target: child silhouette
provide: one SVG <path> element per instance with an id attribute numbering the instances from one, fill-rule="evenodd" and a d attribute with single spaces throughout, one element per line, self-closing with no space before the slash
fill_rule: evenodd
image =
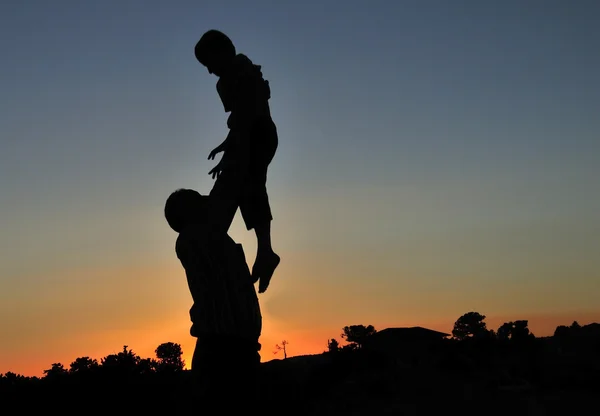
<path id="1" fill-rule="evenodd" d="M 274 156 L 278 145 L 278 136 L 276 127 L 272 119 L 269 106 L 270 92 L 269 82 L 262 77 L 261 66 L 253 64 L 249 58 L 242 54 L 238 54 L 231 40 L 222 32 L 215 30 L 208 30 L 195 45 L 195 58 L 207 68 L 208 72 L 218 77 L 217 90 L 226 112 L 230 112 L 227 123 L 229 130 L 226 140 L 210 152 L 208 159 L 213 159 L 218 153 L 223 152 L 222 160 L 208 173 L 216 180 L 210 195 L 218 215 L 216 226 L 228 230 L 239 206 L 247 230 L 254 229 L 257 239 L 257 254 L 252 269 L 252 275 L 255 282 L 259 280 L 259 293 L 265 293 L 273 274 L 280 262 L 280 258 L 273 250 L 271 242 L 271 226 L 272 216 L 266 188 L 267 174 L 268 167 Z"/>

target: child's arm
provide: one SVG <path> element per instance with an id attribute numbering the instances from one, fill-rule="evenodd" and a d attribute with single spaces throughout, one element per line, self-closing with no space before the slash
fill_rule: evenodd
<path id="1" fill-rule="evenodd" d="M 221 160 L 214 168 L 209 171 L 209 175 L 212 175 L 213 179 L 217 178 L 220 174 L 225 168 L 230 168 L 239 161 L 232 158 L 230 154 L 226 153 L 225 152 Z M 211 151 L 208 157 L 209 160 L 214 159 L 215 155 L 221 152 L 227 151 L 231 144 L 235 139 L 233 138 L 235 134 L 232 130 L 230 130 L 225 140 L 216 148 Z"/>
<path id="2" fill-rule="evenodd" d="M 208 159 L 210 160 L 214 160 L 214 158 L 218 153 L 226 151 L 228 146 L 231 141 L 232 132 L 230 130 L 229 134 L 223 142 L 209 153 Z"/>

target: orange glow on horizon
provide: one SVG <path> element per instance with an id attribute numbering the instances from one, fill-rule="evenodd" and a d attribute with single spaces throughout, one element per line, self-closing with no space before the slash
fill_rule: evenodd
<path id="1" fill-rule="evenodd" d="M 61 362 L 66 369 L 76 358 L 86 356 L 99 360 L 110 354 L 119 353 L 125 344 L 141 358 L 155 358 L 155 348 L 166 341 L 181 344 L 186 368 L 190 368 L 196 340 L 189 335 L 190 324 L 188 312 L 192 302 L 181 265 L 172 259 L 154 268 L 146 266 L 114 267 L 89 270 L 73 270 L 56 276 L 69 282 L 70 291 L 64 294 L 51 287 L 45 292 L 37 309 L 27 310 L 12 325 L 5 351 L 0 357 L 0 373 L 12 372 L 27 376 L 39 376 L 54 363 Z M 323 353 L 326 349 L 328 339 L 334 338 L 344 345 L 340 335 L 343 326 L 356 324 L 373 325 L 379 330 L 389 327 L 419 326 L 450 333 L 454 322 L 461 314 L 449 313 L 441 303 L 426 309 L 416 296 L 408 298 L 400 291 L 398 297 L 382 299 L 372 286 L 362 290 L 347 290 L 343 296 L 331 296 L 339 291 L 334 280 L 321 279 L 306 272 L 299 260 L 291 257 L 282 267 L 280 283 L 259 297 L 263 314 L 263 325 L 261 358 L 263 362 L 283 358 L 283 352 L 275 353 L 275 346 L 285 340 L 289 342 L 287 349 L 288 357 Z M 528 318 L 530 330 L 538 337 L 552 335 L 557 325 L 570 325 L 575 319 L 582 325 L 600 321 L 600 311 L 561 313 L 522 313 L 493 315 L 484 308 L 475 307 L 477 311 L 485 315 L 488 328 L 496 330 L 503 322 Z M 343 271 L 323 263 L 321 273 L 334 276 L 346 276 Z M 393 309 L 382 308 L 378 303 L 384 301 Z M 428 299 L 444 299 L 442 295 L 434 294 Z M 449 306 L 456 311 L 460 299 Z M 75 309 L 63 307 L 67 299 Z M 489 310 L 499 310 L 492 301 Z M 488 301 L 479 299 L 480 304 L 488 305 Z M 473 309 L 466 307 L 462 313 Z M 353 282 L 346 280 L 346 287 Z M 4 360 L 9 355 L 10 363 Z M 87 276 L 84 282 L 80 276 Z"/>
<path id="2" fill-rule="evenodd" d="M 23 350 L 10 365 L 3 364 L 0 373 L 12 372 L 27 376 L 43 377 L 43 370 L 50 368 L 52 363 L 61 362 L 67 370 L 71 362 L 82 356 L 88 356 L 98 360 L 110 354 L 120 353 L 124 344 L 142 358 L 155 358 L 154 349 L 163 342 L 176 342 L 182 346 L 185 367 L 189 370 L 196 340 L 188 334 L 189 322 L 164 323 L 160 329 L 151 326 L 126 333 L 122 331 L 83 334 L 78 338 L 69 340 L 68 344 L 74 347 L 57 350 L 57 345 L 51 345 L 50 351 L 47 355 L 34 357 L 30 356 L 31 348 Z M 319 328 L 312 331 L 301 329 L 286 331 L 277 323 L 272 322 L 266 316 L 264 333 L 260 340 L 262 346 L 261 361 L 265 362 L 275 359 L 283 359 L 283 352 L 275 353 L 275 345 L 284 340 L 288 341 L 287 352 L 288 357 L 323 353 L 329 339 L 334 338 L 344 345 L 340 335 L 342 328 Z M 553 315 L 532 315 L 529 320 L 530 330 L 538 337 L 551 336 L 558 325 L 569 325 L 576 320 L 582 325 L 600 321 L 600 312 L 594 312 Z M 389 327 L 420 326 L 447 333 L 451 333 L 453 322 L 434 322 L 386 324 L 378 325 L 366 322 L 363 324 L 372 324 L 379 330 Z M 518 315 L 503 317 L 486 317 L 488 328 L 495 329 L 503 323 L 508 321 L 528 318 Z"/>

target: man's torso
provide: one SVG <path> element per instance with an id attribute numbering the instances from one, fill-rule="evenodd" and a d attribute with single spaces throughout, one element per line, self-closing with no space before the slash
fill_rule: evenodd
<path id="1" fill-rule="evenodd" d="M 188 284 L 194 303 L 190 311 L 190 317 L 193 323 L 191 331 L 192 335 L 197 337 L 207 334 L 240 335 L 252 338 L 260 336 L 262 321 L 258 300 L 242 246 L 236 243 L 227 235 L 223 238 L 210 238 L 199 230 L 190 230 L 181 233 L 177 241 L 176 250 L 186 273 Z"/>

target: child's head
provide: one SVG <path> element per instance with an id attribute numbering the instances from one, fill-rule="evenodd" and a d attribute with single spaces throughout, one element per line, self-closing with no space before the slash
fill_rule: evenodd
<path id="1" fill-rule="evenodd" d="M 197 223 L 201 221 L 203 215 L 207 213 L 208 200 L 208 196 L 203 196 L 194 190 L 188 189 L 178 189 L 169 196 L 166 202 L 164 210 L 165 217 L 170 227 L 179 234 L 183 230 L 185 226 L 191 223 Z"/>
<path id="2" fill-rule="evenodd" d="M 209 73 L 214 74 L 220 77 L 224 72 L 226 68 L 236 55 L 236 49 L 229 37 L 223 33 L 217 30 L 208 30 L 197 43 L 195 47 L 195 55 L 197 60 L 208 69 Z"/>

